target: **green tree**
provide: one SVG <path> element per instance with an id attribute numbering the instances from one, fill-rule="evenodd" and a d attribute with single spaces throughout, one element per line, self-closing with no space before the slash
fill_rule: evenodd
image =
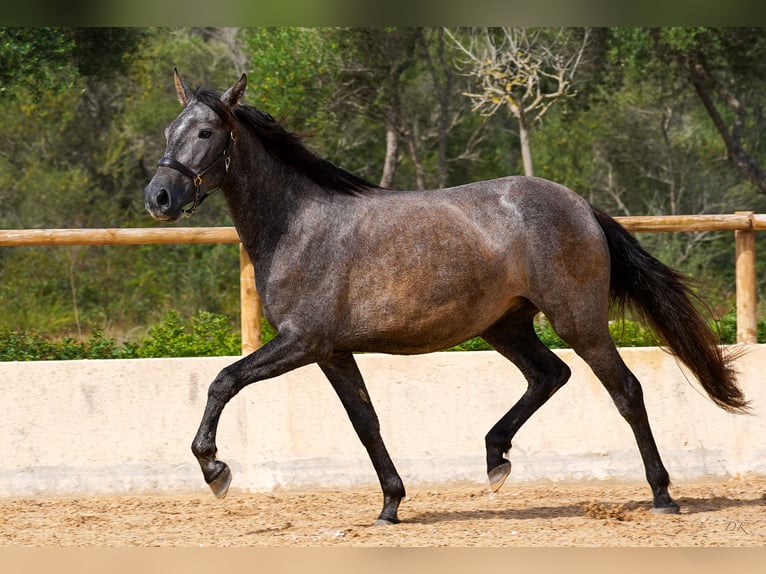
<path id="1" fill-rule="evenodd" d="M 338 28 L 321 31 L 325 42 L 334 48 L 334 73 L 329 82 L 333 114 L 327 118 L 329 128 L 336 134 L 338 124 L 344 127 L 341 141 L 353 144 L 340 157 L 349 157 L 352 168 L 359 157 L 364 158 L 363 174 L 370 179 L 377 179 L 384 187 L 411 188 L 442 187 L 480 177 L 470 174 L 479 163 L 479 145 L 487 140 L 487 122 L 470 114 L 465 99 L 460 95 L 469 85 L 453 66 L 454 48 L 445 39 L 444 28 Z M 484 150 L 484 159 L 491 155 Z"/>
<path id="2" fill-rule="evenodd" d="M 0 28 L 0 95 L 6 98 L 11 97 L 17 89 L 24 87 L 37 94 L 53 89 L 56 90 L 68 85 L 72 85 L 76 78 L 76 71 L 71 58 L 75 45 L 72 36 L 67 29 L 57 28 Z"/>
<path id="3" fill-rule="evenodd" d="M 189 70 L 190 77 L 231 79 L 233 66 L 228 36 L 194 29 L 25 29 L 3 32 L 3 62 L 19 61 L 15 68 L 2 67 L 6 77 L 13 80 L 0 95 L 4 102 L 0 112 L 0 194 L 4 208 L 0 215 L 0 225 L 13 228 L 116 227 L 154 224 L 144 211 L 142 191 L 164 147 L 163 129 L 179 110 L 172 82 L 173 65 Z M 34 328 L 82 334 L 93 328 L 132 331 L 135 325 L 147 324 L 175 305 L 188 309 L 203 308 L 215 312 L 237 313 L 238 257 L 235 246 L 11 248 L 0 250 L 0 299 L 6 312 L 0 322 L 10 328 Z M 219 225 L 230 222 L 223 202 L 213 202 L 190 224 Z M 35 58 L 13 60 L 9 55 L 13 48 Z"/>
<path id="4" fill-rule="evenodd" d="M 659 28 L 624 30 L 614 30 L 614 52 L 625 65 L 629 74 L 652 78 L 664 89 L 673 92 L 681 83 L 693 89 L 719 136 L 728 160 L 744 179 L 766 195 L 766 171 L 763 166 L 765 152 L 761 137 L 766 121 L 762 113 L 766 75 L 766 31 L 762 28 Z"/>

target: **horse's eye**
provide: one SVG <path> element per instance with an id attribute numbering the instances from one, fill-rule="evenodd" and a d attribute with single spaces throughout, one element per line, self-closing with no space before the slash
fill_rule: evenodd
<path id="1" fill-rule="evenodd" d="M 198 135 L 200 139 L 209 139 L 212 135 L 212 131 L 210 130 L 204 129 L 206 130 L 201 130 Z"/>

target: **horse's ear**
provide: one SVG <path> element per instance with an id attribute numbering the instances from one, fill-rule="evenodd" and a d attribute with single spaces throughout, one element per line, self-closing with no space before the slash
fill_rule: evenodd
<path id="1" fill-rule="evenodd" d="M 187 103 L 191 98 L 191 92 L 183 81 L 178 72 L 176 68 L 174 68 L 174 81 L 179 101 L 182 106 L 186 107 Z"/>
<path id="2" fill-rule="evenodd" d="M 246 74 L 243 73 L 241 77 L 234 86 L 230 88 L 222 95 L 221 100 L 224 105 L 228 108 L 231 109 L 238 105 L 241 99 L 244 94 L 247 83 L 247 79 Z"/>

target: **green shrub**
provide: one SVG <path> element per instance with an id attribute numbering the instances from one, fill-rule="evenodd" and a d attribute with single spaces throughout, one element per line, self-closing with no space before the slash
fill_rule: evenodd
<path id="1" fill-rule="evenodd" d="M 732 311 L 713 324 L 714 329 L 718 332 L 719 337 L 722 343 L 727 344 L 732 344 L 736 343 L 736 334 L 737 330 L 736 313 Z M 766 321 L 757 321 L 757 339 L 758 343 L 766 343 Z"/>
<path id="2" fill-rule="evenodd" d="M 85 359 L 116 359 L 133 358 L 137 356 L 137 345 L 129 343 L 119 345 L 113 339 L 107 338 L 102 331 L 95 331 L 88 339 L 80 340 L 69 337 L 65 337 L 61 339 L 53 339 L 48 336 L 33 332 L 15 332 L 5 331 L 0 333 L 0 361 L 64 360 Z"/>
<path id="3" fill-rule="evenodd" d="M 231 355 L 238 355 L 241 351 L 241 336 L 233 327 L 226 316 L 200 311 L 185 322 L 177 311 L 171 310 L 164 317 L 161 323 L 150 328 L 147 336 L 142 342 L 138 350 L 138 357 L 185 357 Z"/>
<path id="4" fill-rule="evenodd" d="M 609 323 L 609 330 L 613 340 L 618 347 L 637 347 L 656 346 L 661 344 L 660 339 L 649 329 L 637 322 L 629 320 L 616 320 Z"/>
<path id="5" fill-rule="evenodd" d="M 736 313 L 729 313 L 713 324 L 719 335 L 721 341 L 726 344 L 732 344 L 736 342 Z"/>
<path id="6" fill-rule="evenodd" d="M 617 346 L 624 347 L 656 346 L 660 344 L 659 340 L 653 332 L 636 322 L 628 320 L 610 321 L 609 327 L 610 333 Z M 539 316 L 534 323 L 534 328 L 538 337 L 548 348 L 555 349 L 569 348 L 568 344 L 561 339 L 544 316 Z M 460 350 L 487 350 L 492 348 L 482 339 L 477 337 L 459 345 L 450 348 L 449 351 Z"/>
<path id="7" fill-rule="evenodd" d="M 493 348 L 479 337 L 476 337 L 457 345 L 445 350 L 450 351 L 467 351 L 490 350 Z"/>
<path id="8" fill-rule="evenodd" d="M 241 354 L 241 339 L 238 328 L 232 324 L 228 316 L 202 311 L 186 319 L 174 310 L 167 313 L 159 324 L 152 326 L 141 341 L 120 343 L 108 337 L 101 331 L 93 331 L 87 338 L 80 340 L 71 337 L 55 338 L 32 331 L 17 331 L 0 330 L 0 361 L 150 358 L 155 357 L 233 356 Z M 626 320 L 611 322 L 609 328 L 612 336 L 618 346 L 626 347 L 659 345 L 658 340 L 654 333 L 635 322 Z M 555 349 L 569 347 L 555 332 L 545 317 L 541 316 L 533 323 L 537 335 L 546 346 Z M 713 324 L 713 328 L 718 332 L 722 343 L 733 344 L 736 340 L 736 315 L 732 312 Z M 449 349 L 463 351 L 486 350 L 492 349 L 483 339 L 476 337 Z M 263 318 L 261 325 L 262 342 L 267 344 L 276 334 L 276 330 Z M 766 321 L 758 321 L 758 341 L 766 344 Z"/>

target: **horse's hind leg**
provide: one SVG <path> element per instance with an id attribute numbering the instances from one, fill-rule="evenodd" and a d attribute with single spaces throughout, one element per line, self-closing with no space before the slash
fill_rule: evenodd
<path id="1" fill-rule="evenodd" d="M 654 511 L 667 514 L 678 512 L 678 506 L 667 491 L 671 480 L 660 458 L 646 411 L 641 385 L 622 359 L 610 336 L 606 316 L 606 297 L 589 300 L 598 302 L 595 307 L 585 308 L 589 301 L 585 298 L 570 302 L 567 306 L 558 308 L 548 316 L 556 331 L 590 367 L 609 393 L 617 409 L 630 426 L 637 443 L 654 499 Z"/>
<path id="2" fill-rule="evenodd" d="M 400 522 L 397 515 L 399 505 L 405 494 L 404 485 L 394 466 L 381 437 L 379 423 L 361 374 L 354 359 L 351 354 L 334 355 L 330 360 L 317 363 L 329 380 L 341 401 L 350 419 L 353 426 L 369 455 L 380 482 L 384 497 L 384 505 L 376 524 L 394 524 Z"/>
<path id="3" fill-rule="evenodd" d="M 511 471 L 511 465 L 504 455 L 511 447 L 512 440 L 519 428 L 560 388 L 567 382 L 571 373 L 569 367 L 562 361 L 539 340 L 533 328 L 533 319 L 538 310 L 531 306 L 504 318 L 482 334 L 482 337 L 500 353 L 514 363 L 526 378 L 528 386 L 524 394 L 518 401 L 492 428 L 485 437 L 488 477 L 492 491 L 498 491 Z"/>
<path id="4" fill-rule="evenodd" d="M 602 330 L 595 327 L 599 332 L 596 336 L 587 337 L 579 334 L 572 337 L 566 330 L 558 331 L 560 336 L 569 342 L 577 353 L 585 360 L 608 391 L 618 410 L 629 424 L 635 437 L 645 468 L 647 480 L 653 492 L 653 510 L 659 513 L 677 513 L 680 507 L 670 496 L 668 491 L 669 475 L 661 460 L 655 440 L 652 433 L 643 399 L 643 393 L 640 383 L 623 361 L 609 335 L 605 324 Z M 589 329 L 592 336 L 594 323 L 590 323 Z"/>

